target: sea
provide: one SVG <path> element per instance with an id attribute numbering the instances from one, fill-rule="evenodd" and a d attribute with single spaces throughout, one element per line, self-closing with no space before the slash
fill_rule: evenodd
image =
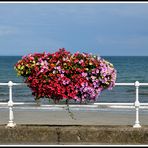
<path id="1" fill-rule="evenodd" d="M 135 83 L 135 81 L 138 81 L 142 83 L 148 83 L 148 56 L 103 56 L 101 57 L 112 63 L 117 71 L 117 78 L 116 83 Z M 136 97 L 135 90 L 135 86 L 116 86 L 111 90 L 104 90 L 97 99 L 96 102 L 121 103 L 125 103 L 134 102 Z M 17 62 L 19 60 L 23 57 L 19 56 L 0 56 L 0 83 L 6 83 L 9 81 L 11 81 L 15 83 L 23 83 L 24 81 L 22 77 L 18 76 L 14 68 L 14 66 Z M 13 101 L 20 102 L 33 102 L 35 101 L 34 97 L 33 97 L 30 89 L 25 85 L 23 86 L 13 86 Z M 139 91 L 139 101 L 145 103 L 143 102 L 148 102 L 148 86 L 140 86 Z M 9 91 L 8 86 L 0 86 L 0 102 L 7 102 L 9 99 Z M 41 100 L 45 103 L 50 103 L 50 101 L 46 98 L 42 98 Z"/>

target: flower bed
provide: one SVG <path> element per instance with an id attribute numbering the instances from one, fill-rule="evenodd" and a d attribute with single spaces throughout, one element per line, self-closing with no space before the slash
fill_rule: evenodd
<path id="1" fill-rule="evenodd" d="M 95 101 L 96 97 L 105 89 L 112 89 L 115 85 L 116 75 L 116 71 L 111 63 L 97 56 L 91 54 L 85 53 L 81 53 L 77 52 L 73 54 L 67 51 L 63 48 L 54 53 L 36 53 L 25 56 L 20 60 L 16 63 L 15 68 L 19 76 L 23 76 L 25 82 L 31 89 L 35 99 L 46 98 L 52 99 L 56 103 L 63 99 L 67 101 L 72 99 L 73 100 L 81 102 L 91 101 Z"/>

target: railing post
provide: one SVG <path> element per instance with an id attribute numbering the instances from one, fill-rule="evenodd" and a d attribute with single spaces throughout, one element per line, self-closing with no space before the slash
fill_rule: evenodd
<path id="1" fill-rule="evenodd" d="M 139 109 L 140 105 L 139 98 L 139 87 L 140 85 L 138 81 L 135 82 L 136 91 L 136 95 L 135 106 L 136 112 L 136 116 L 135 125 L 134 123 L 133 128 L 140 128 L 141 126 L 139 120 Z"/>
<path id="2" fill-rule="evenodd" d="M 16 126 L 16 125 L 13 120 L 14 119 L 13 112 L 13 105 L 12 94 L 12 90 L 13 82 L 11 81 L 8 82 L 9 92 L 9 99 L 8 103 L 9 111 L 9 121 L 7 125 L 7 127 L 11 127 L 11 128 Z"/>

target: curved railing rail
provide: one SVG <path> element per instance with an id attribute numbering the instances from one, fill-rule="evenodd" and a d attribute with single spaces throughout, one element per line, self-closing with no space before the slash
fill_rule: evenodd
<path id="1" fill-rule="evenodd" d="M 114 107 L 122 106 L 120 107 L 129 106 L 134 107 L 135 109 L 136 116 L 135 117 L 135 122 L 133 126 L 133 128 L 139 128 L 141 127 L 139 119 L 139 108 L 142 108 L 142 106 L 148 106 L 148 103 L 140 103 L 139 100 L 139 86 L 148 86 L 148 83 L 140 83 L 137 81 L 134 83 L 115 83 L 116 86 L 135 86 L 136 91 L 135 93 L 136 97 L 135 98 L 135 102 L 131 103 L 93 103 L 92 105 L 88 105 L 89 108 L 90 107 L 97 107 L 99 105 L 114 105 Z M 9 101 L 7 102 L 0 102 L 0 105 L 7 105 L 9 109 L 9 120 L 7 126 L 8 127 L 15 127 L 16 125 L 16 123 L 14 123 L 14 116 L 13 109 L 14 105 L 29 105 L 27 104 L 32 105 L 30 104 L 35 105 L 35 103 L 16 102 L 13 101 L 12 96 L 12 88 L 13 86 L 26 85 L 25 83 L 14 83 L 11 81 L 7 82 L 9 83 L 0 83 L 0 86 L 5 86 L 5 85 L 9 87 Z M 39 107 L 51 106 L 60 107 L 64 107 L 67 105 L 40 105 Z M 69 105 L 69 107 L 77 107 L 75 106 L 84 107 L 84 106 L 86 107 L 87 105 Z"/>

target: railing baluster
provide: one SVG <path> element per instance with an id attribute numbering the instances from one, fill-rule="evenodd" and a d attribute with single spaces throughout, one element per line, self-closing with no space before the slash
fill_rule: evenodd
<path id="1" fill-rule="evenodd" d="M 139 109 L 140 105 L 139 98 L 139 88 L 140 84 L 137 80 L 135 83 L 136 91 L 136 95 L 135 106 L 136 112 L 136 116 L 135 125 L 134 123 L 133 128 L 140 128 L 141 127 L 139 119 Z"/>
<path id="2" fill-rule="evenodd" d="M 9 121 L 7 125 L 7 127 L 11 127 L 11 128 L 16 126 L 16 125 L 13 120 L 14 120 L 13 109 L 13 105 L 12 94 L 12 90 L 13 82 L 11 81 L 8 82 L 9 92 L 9 99 L 8 103 L 9 111 Z"/>

